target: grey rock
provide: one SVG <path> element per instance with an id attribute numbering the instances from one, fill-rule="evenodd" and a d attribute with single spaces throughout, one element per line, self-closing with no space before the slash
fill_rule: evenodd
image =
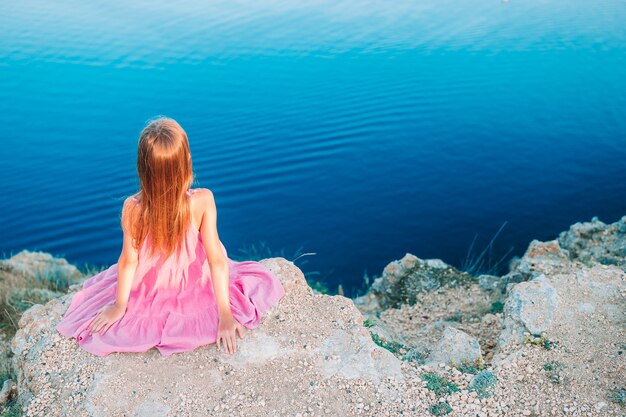
<path id="1" fill-rule="evenodd" d="M 540 275 L 535 279 L 517 284 L 511 290 L 504 306 L 504 329 L 497 344 L 501 347 L 511 344 L 518 344 L 523 342 L 523 333 L 527 331 L 534 335 L 539 335 L 549 329 L 559 304 L 559 298 L 555 289 L 544 275 Z"/>
<path id="2" fill-rule="evenodd" d="M 417 330 L 417 337 L 411 340 L 420 340 L 417 344 L 409 344 L 410 349 L 410 353 L 414 356 L 421 358 L 421 362 L 436 368 L 441 362 L 448 365 L 452 362 L 459 364 L 463 362 L 474 362 L 482 357 L 482 353 L 479 342 L 477 339 L 461 330 L 456 327 L 456 323 L 441 320 L 425 325 Z"/>
<path id="3" fill-rule="evenodd" d="M 121 414 L 140 416 L 170 415 L 177 408 L 181 396 L 196 397 L 206 407 L 222 403 L 225 391 L 237 392 L 243 388 L 240 382 L 263 375 L 263 380 L 253 387 L 256 394 L 276 399 L 264 409 L 256 403 L 256 412 L 269 415 L 273 406 L 295 413 L 289 396 L 276 393 L 293 392 L 293 369 L 297 367 L 299 380 L 320 381 L 324 378 L 363 378 L 384 385 L 387 377 L 402 381 L 401 361 L 390 352 L 374 342 L 367 328 L 363 327 L 363 317 L 351 300 L 342 296 L 316 295 L 308 285 L 301 270 L 284 258 L 271 258 L 260 261 L 279 278 L 285 290 L 285 296 L 264 315 L 258 328 L 249 331 L 243 339 L 237 341 L 237 352 L 233 355 L 217 350 L 214 344 L 201 346 L 192 351 L 163 356 L 153 348 L 141 353 L 114 352 L 104 357 L 96 356 L 82 350 L 73 338 L 64 338 L 54 328 L 68 307 L 72 293 L 32 307 L 25 311 L 18 324 L 19 328 L 11 343 L 13 365 L 16 370 L 20 403 L 25 406 L 35 400 L 45 404 L 47 415 L 80 415 L 105 416 Z M 321 384 L 316 388 L 321 395 L 337 399 L 333 405 L 342 416 L 348 414 L 349 394 L 337 392 L 334 384 Z M 224 415 L 222 411 L 212 412 L 202 415 Z M 390 390 L 389 395 L 395 398 L 395 393 Z"/>
<path id="4" fill-rule="evenodd" d="M 54 270 L 57 274 L 62 274 L 69 277 L 78 278 L 82 277 L 81 272 L 73 265 L 68 263 L 66 259 L 54 257 L 50 254 L 45 252 L 23 250 L 7 259 L 3 261 L 28 275 L 35 276 L 46 273 L 50 270 Z"/>
<path id="5" fill-rule="evenodd" d="M 519 274 L 527 279 L 531 279 L 545 273 L 550 273 L 563 268 L 569 261 L 569 253 L 561 248 L 558 241 L 554 240 L 543 242 L 534 239 L 530 244 L 524 255 L 513 272 Z"/>
<path id="6" fill-rule="evenodd" d="M 390 263 L 384 268 L 382 276 L 376 279 L 369 289 L 376 297 L 381 308 L 398 307 L 403 304 L 415 304 L 421 295 L 436 290 L 445 285 L 456 286 L 467 286 L 472 284 L 476 281 L 472 276 L 438 260 L 424 260 L 408 253 L 401 259 Z"/>
<path id="7" fill-rule="evenodd" d="M 67 290 L 70 285 L 80 283 L 85 277 L 74 265 L 70 264 L 64 258 L 57 258 L 48 253 L 24 250 L 1 262 L 20 272 L 30 279 L 47 284 L 52 288 L 63 291 Z"/>
<path id="8" fill-rule="evenodd" d="M 317 351 L 317 365 L 327 378 L 337 374 L 348 378 L 369 377 L 377 382 L 383 375 L 391 375 L 401 378 L 401 362 L 387 350 L 379 347 L 373 343 L 371 337 L 362 332 L 352 333 L 336 329 Z"/>
<path id="9" fill-rule="evenodd" d="M 595 217 L 589 222 L 580 222 L 571 226 L 568 231 L 562 232 L 557 239 L 563 248 L 567 249 L 572 259 L 581 261 L 585 263 L 593 263 L 595 262 L 607 265 L 616 265 L 626 272 L 626 215 L 618 221 L 612 224 L 608 225 L 602 222 Z"/>
<path id="10" fill-rule="evenodd" d="M 16 288 L 10 293 L 8 301 L 9 304 L 19 311 L 24 311 L 36 304 L 44 304 L 53 299 L 65 294 L 57 291 L 53 291 L 41 288 Z"/>
<path id="11" fill-rule="evenodd" d="M 433 348 L 431 353 L 427 360 L 427 363 L 434 364 L 438 364 L 442 363 L 449 364 L 452 362 L 459 364 L 465 362 L 474 363 L 482 357 L 479 341 L 475 338 L 462 331 L 448 325 L 443 332 L 441 338 Z"/>
<path id="12" fill-rule="evenodd" d="M 0 406 L 4 406 L 10 398 L 16 394 L 16 390 L 17 386 L 14 380 L 9 379 L 5 380 L 0 391 Z"/>
<path id="13" fill-rule="evenodd" d="M 440 269 L 444 269 L 449 267 L 450 266 L 440 259 L 426 259 L 425 261 L 427 265 L 431 267 L 432 268 Z"/>
<path id="14" fill-rule="evenodd" d="M 486 291 L 503 292 L 505 284 L 509 282 L 505 277 L 501 277 L 493 275 L 484 274 L 479 276 L 478 277 L 478 284 L 482 289 Z"/>
<path id="15" fill-rule="evenodd" d="M 518 256 L 513 256 L 510 260 L 508 265 L 509 269 L 509 271 L 512 271 L 516 269 L 519 264 L 521 260 L 522 259 Z"/>

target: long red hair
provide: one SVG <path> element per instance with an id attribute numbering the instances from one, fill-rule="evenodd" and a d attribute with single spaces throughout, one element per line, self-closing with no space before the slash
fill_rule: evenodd
<path id="1" fill-rule="evenodd" d="M 133 222 L 132 235 L 135 242 L 135 246 L 138 250 L 150 234 L 150 256 L 160 251 L 167 259 L 175 250 L 179 250 L 184 236 L 190 226 L 191 216 L 189 200 L 186 194 L 193 182 L 192 162 L 187 135 L 183 128 L 173 119 L 161 116 L 149 121 L 140 134 L 138 145 L 137 170 L 141 188 L 138 192 L 139 211 Z"/>

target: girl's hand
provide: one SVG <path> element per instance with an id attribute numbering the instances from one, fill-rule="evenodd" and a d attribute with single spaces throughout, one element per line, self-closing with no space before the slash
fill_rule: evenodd
<path id="1" fill-rule="evenodd" d="M 220 350 L 220 342 L 230 354 L 234 354 L 236 351 L 236 332 L 242 340 L 246 329 L 230 314 L 219 318 L 219 325 L 217 333 L 217 349 Z"/>
<path id="2" fill-rule="evenodd" d="M 103 307 L 98 310 L 97 314 L 89 326 L 90 334 L 96 332 L 100 332 L 100 335 L 104 335 L 110 326 L 119 320 L 123 317 L 126 310 L 126 307 L 121 307 L 116 304 L 112 305 L 108 305 Z"/>

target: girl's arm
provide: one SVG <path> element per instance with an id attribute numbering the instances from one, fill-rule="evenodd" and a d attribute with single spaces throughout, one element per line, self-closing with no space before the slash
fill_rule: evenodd
<path id="1" fill-rule="evenodd" d="M 123 246 L 122 251 L 118 260 L 118 280 L 116 302 L 116 306 L 124 309 L 126 308 L 133 280 L 138 262 L 138 251 L 132 246 L 131 227 L 131 217 L 130 213 L 134 206 L 131 196 L 125 200 L 122 212 L 122 218 L 121 220 L 123 232 Z"/>
<path id="2" fill-rule="evenodd" d="M 217 212 L 213 193 L 207 189 L 202 189 L 203 203 L 204 209 L 201 222 L 200 231 L 203 243 L 208 260 L 211 272 L 211 276 L 220 319 L 231 318 L 232 316 L 229 293 L 229 268 L 227 259 L 222 249 L 217 230 Z"/>
<path id="3" fill-rule="evenodd" d="M 88 326 L 90 334 L 97 332 L 103 335 L 109 328 L 109 327 L 122 318 L 125 313 L 132 283 L 138 262 L 138 254 L 132 245 L 129 211 L 134 207 L 134 203 L 128 198 L 124 203 L 122 211 L 122 228 L 124 233 L 123 246 L 122 252 L 118 260 L 118 280 L 116 302 L 112 305 L 107 305 L 98 310 L 98 312 Z"/>
<path id="4" fill-rule="evenodd" d="M 217 305 L 219 320 L 217 332 L 216 344 L 218 351 L 222 345 L 229 353 L 233 354 L 237 351 L 236 334 L 243 338 L 244 327 L 235 319 L 232 313 L 230 304 L 229 283 L 229 269 L 228 260 L 222 249 L 217 230 L 217 216 L 215 203 L 213 193 L 207 189 L 202 189 L 204 211 L 202 218 L 200 230 L 203 243 L 210 267 L 211 273 L 211 277 Z"/>

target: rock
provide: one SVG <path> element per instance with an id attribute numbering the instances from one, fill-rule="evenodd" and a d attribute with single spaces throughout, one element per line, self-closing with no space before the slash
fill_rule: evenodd
<path id="1" fill-rule="evenodd" d="M 439 341 L 433 348 L 427 360 L 427 364 L 431 364 L 444 363 L 449 365 L 452 362 L 459 364 L 466 362 L 474 363 L 482 358 L 481 348 L 477 339 L 460 330 L 450 326 L 446 326 Z"/>
<path id="2" fill-rule="evenodd" d="M 354 378 L 365 376 L 377 381 L 385 375 L 395 376 L 401 379 L 400 361 L 387 350 L 379 347 L 374 343 L 367 329 L 354 326 L 348 333 L 343 329 L 334 329 L 330 336 L 316 352 L 317 364 L 327 378 L 337 374 L 347 378 Z"/>
<path id="3" fill-rule="evenodd" d="M 534 335 L 539 335 L 549 329 L 558 306 L 559 298 L 554 288 L 543 273 L 535 279 L 517 284 L 511 290 L 504 306 L 504 312 L 505 316 L 504 323 L 505 328 L 500 336 L 498 344 L 502 347 L 511 343 L 520 343 L 524 340 L 523 333 L 527 331 Z"/>
<path id="4" fill-rule="evenodd" d="M 434 347 L 441 339 L 446 323 L 442 321 L 436 321 L 436 322 L 428 324 L 416 330 L 414 338 L 403 338 L 402 340 L 405 345 L 409 347 L 409 356 L 421 363 L 425 363 L 430 355 Z"/>
<path id="5" fill-rule="evenodd" d="M 363 295 L 353 298 L 353 301 L 362 313 L 367 314 L 375 314 L 376 312 L 381 310 L 377 297 L 371 292 L 369 291 Z"/>
<path id="6" fill-rule="evenodd" d="M 2 262 L 6 264 L 30 278 L 39 281 L 45 281 L 50 283 L 60 290 L 65 290 L 71 285 L 81 281 L 84 277 L 82 273 L 73 265 L 68 263 L 66 259 L 53 257 L 50 253 L 23 250 Z"/>
<path id="7" fill-rule="evenodd" d="M 425 261 L 428 266 L 432 268 L 439 269 L 445 269 L 450 267 L 450 266 L 440 259 L 426 259 Z"/>
<path id="8" fill-rule="evenodd" d="M 482 275 L 479 280 L 469 274 L 457 270 L 438 259 L 423 260 L 407 253 L 402 259 L 391 263 L 385 268 L 381 277 L 377 278 L 366 294 L 357 298 L 354 303 L 368 319 L 369 324 L 374 324 L 370 331 L 379 335 L 381 339 L 398 343 L 409 348 L 401 357 L 412 362 L 425 363 L 440 341 L 446 327 L 453 327 L 479 343 L 485 358 L 491 356 L 501 329 L 504 281 L 498 276 Z M 482 317 L 489 316 L 483 325 Z M 455 352 L 449 352 L 454 359 Z"/>
<path id="9" fill-rule="evenodd" d="M 381 308 L 398 307 L 403 304 L 415 304 L 420 294 L 434 291 L 445 285 L 452 286 L 467 286 L 474 283 L 474 279 L 471 275 L 456 269 L 440 260 L 423 260 L 411 254 L 407 253 L 402 259 L 390 263 L 384 268 L 382 276 L 374 280 L 370 290 L 376 297 Z"/>
<path id="10" fill-rule="evenodd" d="M 510 272 L 502 277 L 503 293 L 507 294 L 514 285 L 521 282 L 528 281 L 529 277 L 524 275 L 519 272 L 515 270 Z"/>
<path id="11" fill-rule="evenodd" d="M 398 342 L 404 344 L 404 340 L 403 335 L 396 332 L 392 333 L 391 329 L 386 328 L 380 325 L 380 323 L 374 322 L 376 323 L 367 328 L 370 334 L 376 334 L 381 339 L 385 341 L 393 341 Z"/>
<path id="12" fill-rule="evenodd" d="M 80 282 L 84 277 L 73 265 L 68 264 L 66 260 L 54 258 L 49 254 L 40 252 L 30 252 L 24 250 L 8 259 L 0 260 L 0 300 L 2 300 L 3 308 L 1 313 L 3 325 L 0 331 L 0 353 L 10 352 L 9 341 L 17 329 L 17 324 L 23 312 L 34 305 L 45 303 L 64 294 L 70 283 Z"/>
<path id="13" fill-rule="evenodd" d="M 478 284 L 483 290 L 488 291 L 503 292 L 505 288 L 505 284 L 509 281 L 500 277 L 492 275 L 484 274 L 478 276 Z"/>
<path id="14" fill-rule="evenodd" d="M 484 288 L 491 286 L 505 294 L 509 293 L 514 286 L 518 283 L 530 280 L 542 274 L 550 274 L 556 271 L 560 271 L 568 265 L 570 260 L 568 251 L 562 249 L 557 240 L 543 242 L 533 239 L 522 258 L 514 258 L 509 264 L 510 268 L 510 272 L 501 277 L 499 281 L 489 275 L 482 279 Z"/>
<path id="15" fill-rule="evenodd" d="M 561 248 L 558 241 L 554 240 L 546 242 L 542 242 L 534 239 L 530 244 L 524 255 L 520 260 L 513 272 L 519 274 L 527 280 L 535 277 L 541 274 L 550 273 L 562 269 L 569 261 L 569 253 Z"/>
<path id="16" fill-rule="evenodd" d="M 511 271 L 515 270 L 519 264 L 521 260 L 521 259 L 519 256 L 515 255 L 509 260 L 508 266 L 508 270 Z"/>
<path id="17" fill-rule="evenodd" d="M 425 325 L 416 331 L 416 337 L 408 338 L 409 342 L 403 343 L 411 349 L 407 356 L 412 356 L 419 359 L 417 361 L 436 368 L 441 364 L 446 365 L 453 363 L 460 364 L 466 362 L 475 363 L 475 361 L 482 358 L 482 354 L 479 342 L 476 338 L 455 327 L 457 323 L 442 321 L 441 320 Z"/>
<path id="18" fill-rule="evenodd" d="M 181 415 L 226 415 L 244 401 L 248 415 L 273 415 L 271 410 L 281 410 L 281 414 L 293 415 L 302 410 L 301 401 L 293 402 L 292 398 L 306 398 L 311 393 L 336 415 L 349 415 L 352 393 L 339 388 L 353 380 L 365 387 L 377 385 L 382 391 L 362 391 L 363 395 L 394 399 L 397 395 L 389 381 L 402 381 L 401 362 L 390 352 L 374 343 L 367 328 L 362 326 L 363 317 L 350 299 L 342 296 L 315 295 L 300 270 L 292 263 L 282 258 L 272 258 L 260 261 L 278 276 L 286 291 L 285 297 L 263 316 L 260 326 L 237 341 L 237 352 L 233 355 L 217 350 L 214 344 L 202 346 L 191 352 L 162 356 L 154 347 L 143 353 L 113 353 L 103 357 L 93 355 L 81 349 L 74 339 L 62 337 L 54 328 L 69 304 L 73 292 L 27 310 L 19 321 L 19 329 L 11 343 L 21 401 L 27 415 L 111 416 L 116 415 L 150 416 Z"/>
<path id="19" fill-rule="evenodd" d="M 16 384 L 13 380 L 9 379 L 4 381 L 2 388 L 0 391 L 0 406 L 4 406 L 7 402 L 16 392 Z"/>
<path id="20" fill-rule="evenodd" d="M 565 413 L 569 415 L 622 415 L 622 405 L 606 401 L 624 381 L 624 361 L 623 357 L 626 283 L 626 274 L 620 267 L 612 265 L 608 266 L 595 262 L 589 263 L 562 261 L 560 269 L 555 262 L 550 273 L 541 274 L 533 280 L 514 285 L 505 304 L 504 315 L 505 329 L 501 335 L 497 351 L 490 364 L 499 381 L 496 391 L 503 389 L 516 399 L 512 403 L 530 405 L 531 415 L 553 415 Z M 534 328 L 533 332 L 542 332 L 540 339 L 528 334 L 529 343 L 519 344 L 525 330 L 529 332 Z M 523 315 L 524 305 L 530 306 L 532 314 Z"/>
<path id="21" fill-rule="evenodd" d="M 616 265 L 626 272 L 626 215 L 618 221 L 612 224 L 608 225 L 600 221 L 595 217 L 589 222 L 577 223 L 571 226 L 568 231 L 562 232 L 557 239 L 563 248 L 567 249 L 572 259 L 579 260 L 586 263 L 591 263 L 596 262 L 607 265 Z"/>
<path id="22" fill-rule="evenodd" d="M 17 288 L 9 295 L 9 303 L 19 311 L 24 311 L 36 304 L 44 304 L 53 299 L 65 294 L 57 291 L 53 291 L 41 288 Z"/>
<path id="23" fill-rule="evenodd" d="M 600 411 L 607 407 L 607 403 L 605 402 L 599 402 L 595 404 L 595 407 L 596 411 Z"/>
<path id="24" fill-rule="evenodd" d="M 472 377 L 468 388 L 470 392 L 476 393 L 477 396 L 480 392 L 480 397 L 485 397 L 493 395 L 492 391 L 498 381 L 491 371 L 486 370 L 482 370 Z"/>
<path id="25" fill-rule="evenodd" d="M 389 264 L 371 292 L 354 300 L 314 293 L 297 267 L 283 258 L 274 258 L 261 261 L 279 276 L 287 296 L 263 317 L 260 327 L 247 333 L 235 355 L 215 351 L 215 345 L 203 346 L 191 352 L 164 357 L 153 349 L 143 353 L 116 353 L 100 358 L 81 350 L 73 339 L 63 338 L 53 329 L 68 305 L 70 294 L 47 301 L 55 292 L 37 292 L 40 302 L 14 318 L 20 328 L 11 343 L 13 366 L 17 371 L 17 385 L 7 381 L 2 392 L 20 393 L 19 402 L 25 406 L 23 415 L 34 416 L 186 416 L 369 415 L 427 416 L 433 405 L 445 402 L 458 416 L 541 415 L 622 415 L 623 407 L 612 399 L 623 396 L 624 365 L 624 336 L 626 281 L 619 241 L 626 230 L 626 217 L 610 226 L 596 220 L 573 226 L 557 240 L 546 242 L 533 241 L 523 257 L 510 262 L 510 272 L 502 277 L 483 275 L 475 279 L 435 259 L 423 260 L 407 253 L 403 259 Z M 15 288 L 24 289 L 26 269 L 20 272 L 6 262 L 0 262 L 0 280 L 5 282 L 3 298 L 8 301 Z M 442 384 L 455 384 L 460 390 L 440 398 L 423 378 L 424 373 L 437 373 Z M 483 354 L 487 367 L 475 376 L 470 368 L 458 369 L 448 364 L 480 359 Z M 389 346 L 403 361 L 372 341 L 372 332 L 383 342 L 401 342 L 404 347 Z M 357 307 L 368 317 L 367 328 Z M 522 343 L 526 334 L 534 343 Z M 81 285 L 71 284 L 69 290 L 78 290 Z"/>

